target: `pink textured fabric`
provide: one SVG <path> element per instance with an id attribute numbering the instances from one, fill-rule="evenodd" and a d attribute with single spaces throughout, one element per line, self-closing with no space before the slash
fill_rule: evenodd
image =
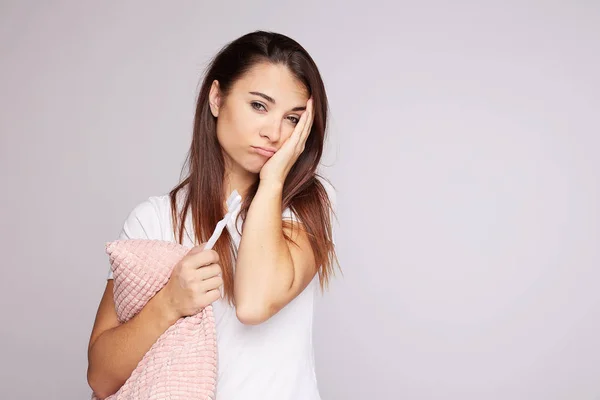
<path id="1" fill-rule="evenodd" d="M 118 392 L 106 398 L 112 400 L 134 399 L 138 400 L 155 399 L 215 399 L 217 371 L 217 351 L 215 322 L 211 304 L 196 315 L 182 318 L 164 332 L 144 356 L 131 375 Z M 114 299 L 119 321 L 123 323 L 135 316 L 156 293 L 166 284 L 175 265 L 190 249 L 179 244 L 166 241 L 141 239 L 119 240 L 107 243 L 106 248 L 112 267 L 114 282 Z M 94 392 L 91 399 L 100 400 Z"/>

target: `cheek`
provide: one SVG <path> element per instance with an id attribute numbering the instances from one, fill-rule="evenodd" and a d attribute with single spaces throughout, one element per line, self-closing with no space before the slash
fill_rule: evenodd
<path id="1" fill-rule="evenodd" d="M 266 160 L 265 158 L 251 151 L 251 146 L 256 145 L 260 138 L 259 134 L 260 130 L 260 119 L 246 112 L 238 112 L 234 115 L 224 113 L 220 115 L 217 124 L 217 138 L 225 153 L 245 169 L 253 173 L 259 173 Z"/>
<path id="2" fill-rule="evenodd" d="M 283 128 L 282 131 L 282 138 L 281 136 L 282 141 L 286 141 L 292 134 L 294 130 L 295 126 L 293 124 L 289 124 L 285 123 Z"/>
<path id="3" fill-rule="evenodd" d="M 226 121 L 227 127 L 225 131 L 238 145 L 246 146 L 254 143 L 254 137 L 258 132 L 260 128 L 259 125 L 260 120 L 248 110 L 242 107 L 241 109 L 236 110 L 235 115 L 228 115 Z"/>
<path id="4" fill-rule="evenodd" d="M 236 152 L 236 147 L 242 147 L 245 142 L 244 137 L 248 135 L 246 133 L 247 129 L 244 125 L 244 120 L 238 116 L 231 115 L 228 113 L 223 113 L 219 118 L 217 124 L 217 136 L 220 143 L 228 152 Z"/>

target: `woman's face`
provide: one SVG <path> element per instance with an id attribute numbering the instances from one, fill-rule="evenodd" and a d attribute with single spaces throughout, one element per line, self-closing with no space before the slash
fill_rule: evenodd
<path id="1" fill-rule="evenodd" d="M 262 167 L 275 151 L 279 149 L 291 134 L 305 109 L 309 94 L 304 85 L 295 78 L 286 66 L 269 63 L 261 63 L 256 65 L 232 85 L 230 92 L 224 99 L 219 91 L 218 81 L 213 82 L 210 93 L 210 104 L 213 115 L 217 117 L 217 137 L 223 151 L 227 167 L 231 172 L 258 174 Z"/>

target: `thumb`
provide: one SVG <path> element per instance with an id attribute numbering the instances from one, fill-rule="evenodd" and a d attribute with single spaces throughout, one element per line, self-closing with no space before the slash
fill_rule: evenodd
<path id="1" fill-rule="evenodd" d="M 206 243 L 207 242 L 205 242 L 191 248 L 191 250 L 187 253 L 190 254 L 195 254 L 203 251 L 205 247 Z"/>

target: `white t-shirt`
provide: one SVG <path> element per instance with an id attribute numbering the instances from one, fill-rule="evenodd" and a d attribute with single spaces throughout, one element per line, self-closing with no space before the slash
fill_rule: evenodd
<path id="1" fill-rule="evenodd" d="M 217 400 L 320 400 L 315 371 L 312 335 L 314 299 L 319 287 L 318 273 L 304 291 L 270 319 L 258 325 L 244 325 L 238 320 L 234 309 L 226 301 L 219 299 L 213 303 L 217 335 L 218 357 Z M 151 197 L 135 207 L 125 221 L 119 239 L 147 239 L 176 241 L 172 229 L 172 222 L 169 194 Z M 188 218 L 183 244 L 192 248 L 194 244 L 190 212 Z M 234 215 L 227 227 L 237 247 L 241 238 L 234 225 L 237 215 Z M 333 206 L 335 206 L 335 193 L 330 185 L 323 181 Z M 282 218 L 296 218 L 287 208 L 283 213 Z M 237 224 L 241 233 L 241 217 Z M 112 279 L 110 268 L 108 279 Z"/>

